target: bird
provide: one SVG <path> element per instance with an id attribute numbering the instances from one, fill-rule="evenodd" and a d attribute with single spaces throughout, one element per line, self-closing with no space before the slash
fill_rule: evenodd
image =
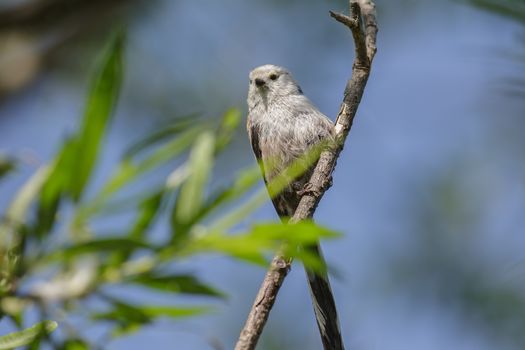
<path id="1" fill-rule="evenodd" d="M 249 75 L 247 131 L 253 152 L 260 166 L 264 181 L 267 185 L 279 175 L 283 174 L 295 162 L 301 162 L 302 157 L 316 146 L 325 143 L 334 143 L 335 137 L 333 122 L 320 111 L 304 94 L 299 85 L 287 69 L 276 65 L 266 64 L 253 69 Z M 334 299 L 327 274 L 306 269 L 314 311 L 325 350 L 340 350 L 344 348 Z M 287 179 L 286 186 L 278 193 L 270 193 L 275 210 L 283 222 L 287 222 L 293 215 L 299 204 L 301 198 L 308 186 L 310 177 L 315 167 L 315 163 L 310 165 L 299 177 Z M 319 242 L 302 249 L 308 249 L 323 260 Z"/>

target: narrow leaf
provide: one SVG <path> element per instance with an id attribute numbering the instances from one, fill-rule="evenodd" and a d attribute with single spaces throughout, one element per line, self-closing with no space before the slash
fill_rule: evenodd
<path id="1" fill-rule="evenodd" d="M 67 195 L 76 201 L 80 198 L 94 168 L 101 143 L 115 106 L 120 88 L 122 77 L 122 59 L 124 43 L 124 32 L 119 32 L 114 35 L 101 59 L 100 65 L 96 67 L 96 72 L 88 96 L 81 126 L 77 134 L 65 141 L 51 165 L 52 169 L 49 177 L 44 186 L 40 195 L 36 229 L 41 234 L 48 232 L 54 225 L 56 213 L 62 199 Z"/>
<path id="2" fill-rule="evenodd" d="M 167 139 L 172 138 L 186 131 L 192 127 L 198 124 L 202 126 L 203 121 L 199 119 L 198 114 L 193 114 L 181 117 L 177 117 L 177 120 L 171 124 L 160 127 L 158 131 L 153 132 L 141 140 L 133 144 L 125 151 L 124 158 L 133 158 L 150 147 L 166 140 Z"/>
<path id="3" fill-rule="evenodd" d="M 40 322 L 31 327 L 21 331 L 11 333 L 4 336 L 0 337 L 0 350 L 4 350 L 11 349 L 29 344 L 44 334 L 48 334 L 52 332 L 57 328 L 58 324 L 54 321 L 50 321 L 46 321 Z"/>
<path id="4" fill-rule="evenodd" d="M 102 320 L 116 322 L 117 326 L 113 332 L 113 336 L 120 336 L 124 334 L 138 330 L 143 325 L 149 324 L 159 317 L 181 318 L 200 315 L 210 311 L 210 308 L 201 306 L 187 307 L 159 306 L 137 306 L 110 298 L 108 299 L 112 304 L 111 310 L 106 312 L 95 313 L 91 315 L 92 319 L 97 320 Z"/>
<path id="5" fill-rule="evenodd" d="M 151 273 L 153 274 L 144 274 L 133 278 L 130 282 L 142 285 L 159 291 L 181 293 L 197 295 L 203 295 L 217 297 L 224 297 L 224 294 L 198 280 L 195 276 L 189 275 L 159 275 Z"/>
<path id="6" fill-rule="evenodd" d="M 84 341 L 85 340 L 77 339 L 68 339 L 68 340 L 64 342 L 60 348 L 60 350 L 89 350 L 90 348 L 89 344 Z"/>
<path id="7" fill-rule="evenodd" d="M 123 74 L 123 64 L 122 59 L 124 48 L 124 33 L 119 30 L 112 39 L 103 57 L 100 67 L 96 73 L 88 98 L 81 128 L 78 137 L 76 147 L 76 163 L 75 176 L 71 178 L 70 190 L 72 196 L 75 200 L 79 199 L 95 165 L 102 140 L 110 120 L 113 114 L 113 110 L 118 98 Z"/>
<path id="8" fill-rule="evenodd" d="M 16 165 L 16 161 L 12 159 L 1 154 L 0 155 L 0 178 L 4 177 L 6 175 L 15 169 Z"/>
<path id="9" fill-rule="evenodd" d="M 256 224 L 248 234 L 248 235 L 256 237 L 264 237 L 268 239 L 284 240 L 298 244 L 309 244 L 314 243 L 322 239 L 336 238 L 341 236 L 341 234 L 337 232 L 319 225 L 312 221 L 302 221 L 295 224 L 270 223 Z"/>
<path id="10" fill-rule="evenodd" d="M 57 251 L 51 256 L 67 259 L 84 254 L 94 254 L 108 252 L 130 252 L 141 249 L 153 249 L 153 247 L 144 241 L 124 237 L 122 238 L 105 238 L 93 240 L 73 245 Z"/>
<path id="11" fill-rule="evenodd" d="M 213 158 L 215 142 L 215 138 L 211 132 L 204 132 L 196 140 L 190 155 L 189 164 L 189 169 L 190 175 L 182 186 L 174 208 L 173 221 L 173 226 L 174 232 L 183 233 L 191 223 L 198 213 L 202 206 L 205 190 L 213 165 Z"/>
<path id="12" fill-rule="evenodd" d="M 217 133 L 216 148 L 216 153 L 220 152 L 228 145 L 231 140 L 238 126 L 241 119 L 241 111 L 236 108 L 230 108 L 223 116 Z"/>
<path id="13" fill-rule="evenodd" d="M 196 138 L 204 129 L 200 126 L 189 128 L 181 133 L 174 139 L 154 150 L 152 153 L 142 160 L 138 162 L 126 157 L 110 180 L 104 187 L 102 191 L 104 196 L 108 196 L 121 188 L 125 185 L 144 173 L 175 158 L 188 149 L 194 143 Z"/>
<path id="14" fill-rule="evenodd" d="M 212 310 L 210 307 L 202 306 L 196 306 L 192 307 L 184 306 L 177 307 L 167 306 L 147 306 L 140 308 L 144 313 L 151 317 L 161 317 L 178 318 L 182 318 L 201 315 L 207 313 L 208 313 Z"/>
<path id="15" fill-rule="evenodd" d="M 44 166 L 37 171 L 23 186 L 16 195 L 6 211 L 5 222 L 0 225 L 0 246 L 3 244 L 1 244 L 8 234 L 11 227 L 23 224 L 26 220 L 25 219 L 30 206 L 36 199 L 42 187 L 48 178 L 50 173 L 50 166 Z"/>

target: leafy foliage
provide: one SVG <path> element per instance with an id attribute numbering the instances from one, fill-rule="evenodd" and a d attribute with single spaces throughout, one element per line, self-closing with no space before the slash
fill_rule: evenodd
<path id="1" fill-rule="evenodd" d="M 58 313 L 74 314 L 96 322 L 107 322 L 111 327 L 111 337 L 121 336 L 154 322 L 159 318 L 177 319 L 200 315 L 212 309 L 206 305 L 151 305 L 148 298 L 132 302 L 126 300 L 125 293 L 115 293 L 116 288 L 131 286 L 140 287 L 151 293 L 185 294 L 208 298 L 222 299 L 227 295 L 194 274 L 172 270 L 173 261 L 191 257 L 197 254 L 223 254 L 240 260 L 263 265 L 267 264 L 269 256 L 284 244 L 286 254 L 297 257 L 313 268 L 323 268 L 317 258 L 301 250 L 301 246 L 323 238 L 335 238 L 338 234 L 309 222 L 292 225 L 277 223 L 257 224 L 250 228 L 239 228 L 235 235 L 230 230 L 268 199 L 266 188 L 253 189 L 261 181 L 258 166 L 239 171 L 227 187 L 209 190 L 216 157 L 225 150 L 236 131 L 241 118 L 240 112 L 235 109 L 227 110 L 218 123 L 203 120 L 194 115 L 181 118 L 131 145 L 104 184 L 98 188 L 90 188 L 90 180 L 103 150 L 105 136 L 110 127 L 122 82 L 125 40 L 123 32 L 116 32 L 109 42 L 95 70 L 79 130 L 66 140 L 50 162 L 38 170 L 19 190 L 0 222 L 0 316 L 4 315 L 21 329 L 28 314 L 37 311 L 46 320 Z M 70 338 L 50 341 L 49 332 L 58 326 L 55 322 L 47 321 L 0 339 L 0 349 L 30 344 L 35 349 L 45 342 L 57 349 L 86 349 L 92 347 L 92 340 L 83 339 L 82 330 L 75 330 Z M 122 198 L 129 185 L 140 181 L 148 172 L 163 172 L 168 164 L 176 168 L 165 176 L 165 181 L 150 185 L 148 192 L 131 198 Z M 270 185 L 270 193 L 276 193 L 290 179 L 302 173 L 315 158 L 315 154 L 293 167 Z M 103 219 L 125 211 L 133 217 L 130 224 L 116 232 L 102 233 Z M 0 176 L 8 173 L 15 164 L 8 158 L 0 158 Z M 166 230 L 162 238 L 152 238 L 151 230 L 158 223 Z M 97 308 L 86 307 L 87 303 L 95 300 Z"/>
<path id="2" fill-rule="evenodd" d="M 491 12 L 496 13 L 520 22 L 525 24 L 525 1 L 521 0 L 465 0 L 469 3 L 475 6 Z"/>

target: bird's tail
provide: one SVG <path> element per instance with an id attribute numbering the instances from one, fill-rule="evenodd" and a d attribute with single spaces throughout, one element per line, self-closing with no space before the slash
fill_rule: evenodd
<path id="1" fill-rule="evenodd" d="M 344 350 L 338 317 L 333 294 L 330 285 L 327 272 L 315 272 L 305 267 L 305 269 L 308 279 L 314 312 L 319 329 L 324 350 Z M 318 256 L 324 262 L 324 258 L 319 243 L 305 248 Z"/>

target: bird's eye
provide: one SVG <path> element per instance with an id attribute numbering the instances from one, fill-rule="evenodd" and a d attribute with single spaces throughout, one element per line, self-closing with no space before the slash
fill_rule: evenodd
<path id="1" fill-rule="evenodd" d="M 268 77 L 272 80 L 276 80 L 278 77 L 276 74 L 272 74 Z"/>

